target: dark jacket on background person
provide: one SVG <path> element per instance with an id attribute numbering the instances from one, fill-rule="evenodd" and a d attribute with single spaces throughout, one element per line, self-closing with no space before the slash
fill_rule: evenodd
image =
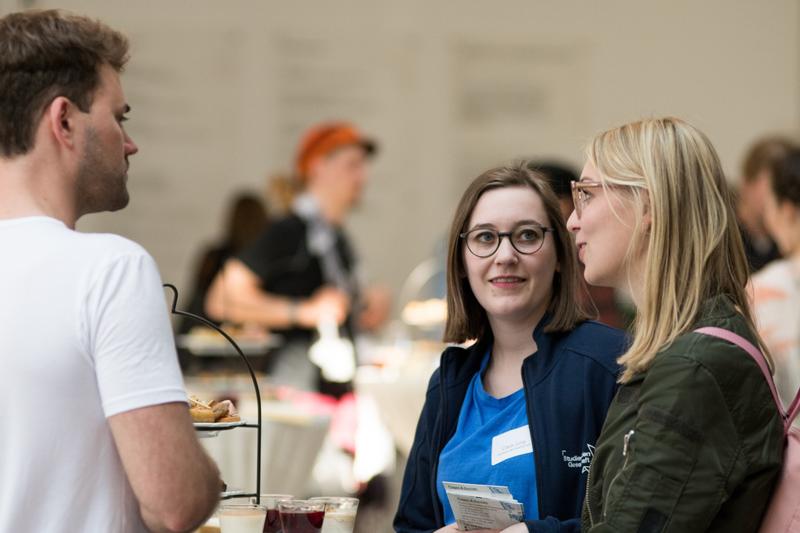
<path id="1" fill-rule="evenodd" d="M 692 332 L 681 335 L 669 346 L 658 353 L 651 367 L 620 388 L 609 410 L 607 420 L 597 444 L 588 483 L 587 496 L 582 518 L 583 530 L 593 533 L 625 531 L 648 532 L 753 532 L 757 530 L 780 470 L 784 445 L 782 422 L 766 382 L 758 366 L 744 350 L 721 339 L 693 332 L 696 328 L 712 326 L 728 329 L 755 343 L 755 337 L 728 297 L 720 296 L 707 301 Z"/>
<path id="2" fill-rule="evenodd" d="M 238 259 L 248 267 L 258 278 L 264 291 L 277 295 L 301 299 L 309 298 L 326 283 L 320 258 L 312 253 L 308 245 L 308 224 L 298 215 L 291 213 L 286 216 L 273 222 L 252 244 L 237 254 Z M 344 232 L 337 228 L 335 235 L 335 249 L 346 272 L 351 275 L 355 267 L 355 258 L 353 250 Z M 316 332 L 312 330 L 295 327 L 290 329 L 278 329 L 274 331 L 289 340 L 299 339 L 310 344 Z M 346 325 L 348 337 L 352 337 L 349 317 Z"/>
<path id="3" fill-rule="evenodd" d="M 615 360 L 626 348 L 626 340 L 622 331 L 594 322 L 584 322 L 569 333 L 545 333 L 543 329 L 548 320 L 545 316 L 533 333 L 538 351 L 524 360 L 522 374 L 531 438 L 534 451 L 540 520 L 526 522 L 531 532 L 579 531 L 579 520 L 589 463 L 609 405 L 616 391 L 619 368 Z M 399 533 L 430 532 L 444 526 L 443 511 L 436 488 L 439 455 L 456 430 L 460 412 L 470 381 L 478 371 L 492 340 L 490 336 L 468 348 L 450 347 L 442 354 L 440 367 L 431 378 L 406 468 L 398 511 L 394 521 L 394 529 Z"/>

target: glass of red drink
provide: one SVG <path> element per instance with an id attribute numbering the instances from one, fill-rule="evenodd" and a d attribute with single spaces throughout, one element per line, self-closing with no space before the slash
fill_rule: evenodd
<path id="1" fill-rule="evenodd" d="M 283 533 L 320 533 L 323 525 L 325 513 L 325 501 L 299 500 L 284 500 L 278 502 L 278 506 Z"/>
<path id="2" fill-rule="evenodd" d="M 266 509 L 266 516 L 263 528 L 262 533 L 284 533 L 280 521 L 278 507 L 278 502 L 285 500 L 290 500 L 294 498 L 293 495 L 283 494 L 261 494 L 258 503 Z M 256 498 L 252 497 L 250 503 L 256 503 Z"/>

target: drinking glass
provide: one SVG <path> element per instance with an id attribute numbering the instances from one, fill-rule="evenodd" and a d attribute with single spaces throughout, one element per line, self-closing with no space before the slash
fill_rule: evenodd
<path id="1" fill-rule="evenodd" d="M 220 522 L 220 527 L 221 533 L 257 533 L 261 531 L 263 526 L 266 514 L 266 507 L 250 503 L 222 503 L 219 509 L 218 515 Z"/>
<path id="2" fill-rule="evenodd" d="M 260 503 L 266 510 L 266 516 L 263 527 L 262 533 L 282 533 L 282 529 L 279 516 L 278 506 L 278 502 L 284 500 L 289 500 L 293 499 L 293 495 L 281 494 L 260 494 Z M 251 503 L 255 503 L 255 498 L 251 498 Z"/>
<path id="3" fill-rule="evenodd" d="M 325 514 L 325 502 L 306 500 L 284 500 L 278 502 L 278 506 L 283 533 L 320 533 L 323 525 Z"/>
<path id="4" fill-rule="evenodd" d="M 321 533 L 353 533 L 359 501 L 357 498 L 345 497 L 314 497 L 311 501 L 325 501 L 325 517 Z"/>

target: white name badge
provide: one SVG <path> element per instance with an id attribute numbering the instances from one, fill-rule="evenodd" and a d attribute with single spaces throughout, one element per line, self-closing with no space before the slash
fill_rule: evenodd
<path id="1" fill-rule="evenodd" d="M 533 449 L 531 440 L 529 427 L 525 425 L 496 436 L 492 438 L 492 450 L 491 465 L 493 466 L 511 458 L 529 453 L 533 453 Z"/>

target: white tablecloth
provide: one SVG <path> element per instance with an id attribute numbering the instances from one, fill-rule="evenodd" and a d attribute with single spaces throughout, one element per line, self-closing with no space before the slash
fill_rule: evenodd
<path id="1" fill-rule="evenodd" d="M 326 417 L 301 415 L 290 406 L 265 402 L 263 406 L 261 485 L 261 493 L 285 493 L 300 496 L 305 495 L 315 462 L 328 429 L 330 419 Z M 229 490 L 243 490 L 247 492 L 256 492 L 256 453 L 257 429 L 239 428 L 218 433 L 218 437 L 201 439 L 202 444 L 218 465 Z M 247 414 L 256 409 L 243 409 L 243 419 L 256 421 Z"/>
<path id="2" fill-rule="evenodd" d="M 356 389 L 359 394 L 366 395 L 373 399 L 377 406 L 382 420 L 392 436 L 399 451 L 407 456 L 412 446 L 417 422 L 425 399 L 425 395 L 430 375 L 427 369 L 409 373 L 361 368 L 356 377 Z"/>

